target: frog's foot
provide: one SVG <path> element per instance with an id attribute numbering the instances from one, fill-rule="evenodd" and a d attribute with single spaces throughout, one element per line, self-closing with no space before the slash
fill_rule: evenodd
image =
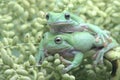
<path id="1" fill-rule="evenodd" d="M 64 68 L 62 71 L 62 73 L 64 73 L 68 72 L 68 69 Z"/>
<path id="2" fill-rule="evenodd" d="M 96 60 L 93 62 L 93 66 L 95 66 L 95 67 L 99 64 L 103 65 L 103 60 Z"/>
<path id="3" fill-rule="evenodd" d="M 110 32 L 105 30 L 103 31 L 98 34 L 97 35 L 96 42 L 99 42 L 100 38 L 102 41 L 104 46 L 107 46 L 109 40 L 109 42 L 112 42 L 112 40 L 110 36 Z M 108 41 L 107 42 L 107 40 L 108 40 Z"/>
<path id="4" fill-rule="evenodd" d="M 96 58 L 98 54 L 98 52 L 92 56 L 93 59 L 97 59 Z"/>
<path id="5" fill-rule="evenodd" d="M 40 67 L 42 66 L 38 63 L 34 66 L 39 67 Z"/>
<path id="6" fill-rule="evenodd" d="M 64 68 L 62 72 L 65 73 L 71 70 L 74 66 L 75 65 L 70 64 L 72 65 L 67 66 L 69 67 Z"/>
<path id="7" fill-rule="evenodd" d="M 64 63 L 68 65 L 72 64 L 72 62 L 63 58 L 64 57 L 60 57 L 60 60 Z"/>
<path id="8" fill-rule="evenodd" d="M 97 66 L 97 64 L 103 64 L 103 61 L 104 53 L 97 53 L 97 55 L 95 61 L 93 62 L 94 66 Z"/>

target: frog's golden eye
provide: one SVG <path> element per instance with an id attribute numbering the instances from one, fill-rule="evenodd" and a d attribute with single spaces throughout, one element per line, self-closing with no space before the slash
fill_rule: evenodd
<path id="1" fill-rule="evenodd" d="M 56 37 L 54 41 L 55 41 L 56 44 L 58 44 L 62 43 L 62 39 L 60 37 Z"/>
<path id="2" fill-rule="evenodd" d="M 49 14 L 46 14 L 46 18 L 48 21 L 49 17 Z"/>
<path id="3" fill-rule="evenodd" d="M 65 13 L 65 19 L 68 19 L 66 20 L 70 19 L 70 14 L 69 13 Z"/>

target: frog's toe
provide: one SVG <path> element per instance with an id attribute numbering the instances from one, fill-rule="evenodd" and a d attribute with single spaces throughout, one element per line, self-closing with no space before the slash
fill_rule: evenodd
<path id="1" fill-rule="evenodd" d="M 99 62 L 97 59 L 93 61 L 93 66 L 96 67 Z"/>
<path id="2" fill-rule="evenodd" d="M 109 42 L 112 42 L 112 40 L 110 36 L 106 35 L 105 36 Z"/>
<path id="3" fill-rule="evenodd" d="M 99 64 L 103 64 L 103 60 L 101 60 L 100 59 Z"/>
<path id="4" fill-rule="evenodd" d="M 96 59 L 93 63 L 93 65 L 96 66 L 99 64 L 103 64 L 103 56 L 102 56 L 98 58 L 98 55 Z"/>
<path id="5" fill-rule="evenodd" d="M 96 67 L 97 66 L 97 62 L 95 60 L 93 63 L 93 67 Z"/>
<path id="6" fill-rule="evenodd" d="M 112 42 L 111 36 L 109 31 L 104 30 L 104 34 L 103 34 L 105 39 L 110 42 Z"/>
<path id="7" fill-rule="evenodd" d="M 103 43 L 104 46 L 108 46 L 107 45 L 106 37 L 104 35 L 100 34 L 99 34 L 95 40 L 97 42 L 101 41 L 99 40 L 101 39 Z"/>
<path id="8" fill-rule="evenodd" d="M 62 73 L 64 73 L 68 72 L 68 69 L 66 68 L 65 67 L 62 71 Z"/>
<path id="9" fill-rule="evenodd" d="M 103 55 L 102 57 L 101 55 L 100 60 L 98 60 L 99 65 L 100 64 L 103 64 Z"/>
<path id="10" fill-rule="evenodd" d="M 99 63 L 100 65 L 100 62 L 95 60 L 93 63 L 93 66 L 94 68 L 98 66 Z"/>
<path id="11" fill-rule="evenodd" d="M 42 66 L 38 63 L 34 66 L 39 67 L 40 67 Z"/>
<path id="12" fill-rule="evenodd" d="M 104 36 L 102 35 L 101 34 L 101 39 L 103 43 L 103 45 L 105 48 L 108 44 L 108 43 Z"/>
<path id="13" fill-rule="evenodd" d="M 94 60 L 98 58 L 97 57 L 99 53 L 97 51 L 92 57 Z"/>
<path id="14" fill-rule="evenodd" d="M 100 38 L 100 36 L 96 36 L 98 37 L 94 40 L 97 42 L 99 42 Z"/>
<path id="15" fill-rule="evenodd" d="M 103 43 L 104 47 L 107 47 L 108 43 L 106 42 Z"/>

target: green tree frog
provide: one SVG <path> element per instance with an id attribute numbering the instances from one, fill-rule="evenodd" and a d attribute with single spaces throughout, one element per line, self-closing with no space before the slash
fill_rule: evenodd
<path id="1" fill-rule="evenodd" d="M 50 32 L 57 33 L 69 33 L 78 31 L 79 32 L 86 30 L 90 31 L 96 34 L 97 34 L 96 42 L 98 42 L 101 38 L 103 42 L 103 44 L 106 44 L 107 40 L 110 41 L 111 41 L 110 36 L 103 30 L 99 27 L 95 25 L 89 23 L 83 22 L 85 21 L 81 18 L 67 11 L 64 11 L 60 13 L 50 12 L 46 15 L 47 23 L 49 26 L 48 28 L 50 29 Z"/>
<path id="2" fill-rule="evenodd" d="M 100 48 L 99 53 L 97 55 L 96 59 L 94 63 L 96 64 L 102 61 L 103 61 L 103 59 L 104 53 L 105 53 L 111 49 L 112 49 L 117 46 L 118 46 L 118 44 L 113 38 L 111 43 L 110 43 L 105 47 L 103 46 L 102 41 L 101 39 L 99 42 L 94 41 L 97 39 L 95 37 L 88 32 L 84 32 L 86 31 L 82 32 L 78 32 L 70 33 L 57 34 L 49 32 L 48 32 L 44 34 L 44 38 L 41 41 L 39 47 L 40 51 L 39 49 L 39 54 L 36 55 L 36 59 L 38 63 L 41 59 L 43 60 L 44 59 L 44 55 L 47 54 L 52 54 L 59 53 L 61 56 L 66 57 L 74 57 L 73 60 L 70 65 L 65 68 L 64 71 L 66 72 L 80 65 L 86 52 L 92 49 L 99 48 Z"/>

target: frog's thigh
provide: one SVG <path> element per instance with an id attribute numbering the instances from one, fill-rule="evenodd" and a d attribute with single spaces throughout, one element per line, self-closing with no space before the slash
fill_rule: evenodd
<path id="1" fill-rule="evenodd" d="M 112 76 L 110 80 L 120 80 L 120 59 L 118 59 L 117 61 L 116 59 L 117 68 L 115 74 L 114 72 L 114 76 Z"/>

